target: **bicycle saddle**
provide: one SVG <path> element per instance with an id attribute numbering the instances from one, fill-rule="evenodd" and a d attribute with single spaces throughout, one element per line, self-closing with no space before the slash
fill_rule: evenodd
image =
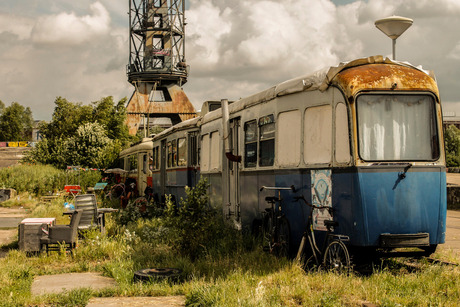
<path id="1" fill-rule="evenodd" d="M 274 196 L 267 196 L 266 198 L 265 196 L 265 201 L 266 201 L 270 203 L 274 203 L 280 201 L 280 199 Z"/>
<path id="2" fill-rule="evenodd" d="M 339 223 L 337 221 L 329 220 L 324 220 L 324 225 L 327 227 L 337 227 Z"/>

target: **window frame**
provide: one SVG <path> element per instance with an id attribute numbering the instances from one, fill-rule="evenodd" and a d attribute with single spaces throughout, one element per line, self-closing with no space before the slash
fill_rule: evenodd
<path id="1" fill-rule="evenodd" d="M 274 166 L 276 155 L 275 151 L 276 151 L 275 147 L 276 135 L 276 123 L 275 119 L 274 114 L 270 114 L 259 118 L 258 123 L 259 134 L 258 143 L 258 147 L 259 151 L 258 156 L 258 167 L 267 167 Z M 262 154 L 266 155 L 266 150 L 262 150 L 262 146 L 266 144 L 269 145 L 272 154 L 270 158 L 268 159 L 269 163 L 265 165 L 265 159 L 263 159 Z M 268 127 L 272 125 L 273 130 L 268 132 L 272 135 L 267 138 L 263 139 L 264 135 L 262 127 Z"/>
<path id="2" fill-rule="evenodd" d="M 256 119 L 251 120 L 247 121 L 244 124 L 244 167 L 247 168 L 253 168 L 257 167 L 258 163 L 258 124 Z M 255 151 L 254 158 L 255 156 L 255 161 L 251 161 L 251 163 L 249 166 L 248 159 L 248 146 L 254 146 L 255 144 Z M 254 135 L 248 142 L 247 134 L 249 125 L 254 125 Z"/>
<path id="3" fill-rule="evenodd" d="M 360 159 L 365 162 L 406 162 L 410 161 L 423 162 L 433 162 L 439 160 L 441 157 L 441 151 L 442 147 L 440 143 L 440 133 L 442 133 L 439 128 L 438 118 L 437 113 L 437 106 L 438 100 L 433 94 L 425 92 L 413 92 L 409 93 L 401 92 L 390 92 L 392 93 L 384 92 L 366 92 L 358 95 L 355 99 L 356 124 L 357 144 L 357 154 Z M 434 136 L 437 139 L 431 143 L 436 145 L 436 148 L 431 148 L 431 150 L 436 149 L 435 153 L 432 152 L 432 156 L 435 156 L 435 158 L 429 159 L 412 159 L 408 160 L 402 159 L 397 160 L 395 159 L 386 159 L 382 160 L 378 159 L 377 160 L 365 159 L 362 157 L 361 150 L 361 138 L 360 134 L 359 111 L 359 97 L 364 96 L 373 95 L 386 95 L 390 96 L 395 95 L 421 96 L 425 96 L 430 97 L 432 102 L 431 105 L 431 112 L 433 116 L 431 117 L 430 128 L 434 128 L 436 132 Z"/>

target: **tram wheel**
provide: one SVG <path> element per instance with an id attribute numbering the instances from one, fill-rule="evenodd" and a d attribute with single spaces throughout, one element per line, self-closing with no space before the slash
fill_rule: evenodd
<path id="1" fill-rule="evenodd" d="M 347 248 L 343 242 L 336 240 L 332 240 L 334 241 L 330 242 L 325 251 L 323 261 L 323 266 L 328 270 L 334 271 L 340 273 L 346 273 L 350 270 L 351 266 L 350 257 Z"/>
<path id="2" fill-rule="evenodd" d="M 431 245 L 423 248 L 424 252 L 424 255 L 427 257 L 431 256 L 435 252 L 437 248 L 437 244 L 433 244 Z"/>
<path id="3" fill-rule="evenodd" d="M 147 269 L 142 269 L 135 272 L 134 275 L 134 280 L 137 281 L 151 281 L 168 279 L 169 280 L 178 280 L 182 272 L 182 270 L 175 268 L 145 268 Z"/>

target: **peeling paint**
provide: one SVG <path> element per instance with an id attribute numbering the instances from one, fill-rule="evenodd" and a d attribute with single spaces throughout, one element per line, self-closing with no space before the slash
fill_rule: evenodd
<path id="1" fill-rule="evenodd" d="M 381 90 L 385 91 L 392 90 L 413 90 L 430 91 L 439 96 L 437 85 L 435 80 L 424 72 L 400 65 L 390 65 L 370 64 L 349 68 L 339 73 L 333 80 L 333 84 L 341 88 L 349 99 L 354 96 L 359 92 L 363 90 Z"/>
<path id="2" fill-rule="evenodd" d="M 156 114 L 156 117 L 161 117 L 162 112 L 166 116 L 173 114 L 178 114 L 178 115 L 182 121 L 196 117 L 196 110 L 181 87 L 175 84 L 169 84 L 166 88 L 171 98 L 171 101 L 153 102 L 149 102 L 149 96 L 151 91 L 154 87 L 154 83 L 147 82 L 137 85 L 135 90 L 127 106 L 127 124 L 129 128 L 129 133 L 132 135 L 136 134 L 145 114 Z"/>

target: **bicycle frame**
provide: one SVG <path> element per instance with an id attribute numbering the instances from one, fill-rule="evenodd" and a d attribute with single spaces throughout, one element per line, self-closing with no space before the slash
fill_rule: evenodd
<path id="1" fill-rule="evenodd" d="M 327 230 L 321 250 L 318 248 L 313 227 L 313 209 L 328 209 L 332 215 L 332 208 L 324 206 L 316 206 L 311 204 L 302 196 L 294 198 L 297 200 L 301 199 L 311 208 L 308 219 L 307 225 L 298 251 L 296 257 L 296 261 L 300 262 L 302 259 L 302 255 L 304 251 L 307 238 L 312 251 L 312 255 L 315 260 L 315 264 L 318 266 L 322 265 L 326 265 L 326 256 L 328 248 L 336 241 L 336 243 L 343 251 L 345 259 L 345 268 L 348 269 L 350 265 L 349 255 L 345 245 L 344 246 L 343 241 L 347 241 L 350 239 L 346 236 L 332 233 L 332 228 L 339 226 L 336 222 L 329 220 L 324 222 Z M 330 256 L 330 261 L 335 268 L 342 269 L 342 263 Z M 335 250 L 330 253 L 335 253 L 338 251 Z"/>

